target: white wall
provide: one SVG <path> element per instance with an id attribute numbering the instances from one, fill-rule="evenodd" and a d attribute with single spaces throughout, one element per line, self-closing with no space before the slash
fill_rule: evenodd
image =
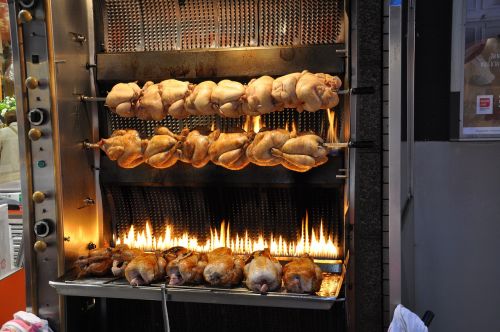
<path id="1" fill-rule="evenodd" d="M 417 142 L 415 152 L 415 289 L 416 311 L 420 314 L 427 310 L 432 310 L 436 315 L 430 330 L 442 332 L 451 331 L 500 331 L 500 142 Z"/>

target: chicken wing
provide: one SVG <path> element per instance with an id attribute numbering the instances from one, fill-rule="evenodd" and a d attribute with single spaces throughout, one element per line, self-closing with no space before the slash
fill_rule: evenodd
<path id="1" fill-rule="evenodd" d="M 249 289 L 256 292 L 265 293 L 269 291 L 276 291 L 281 287 L 282 279 L 282 267 L 279 261 L 273 257 L 272 257 L 268 248 L 263 250 L 254 252 L 247 261 L 244 270 L 245 281 L 244 282 Z"/>
<path id="2" fill-rule="evenodd" d="M 293 293 L 314 293 L 320 290 L 323 277 L 322 276 L 322 272 L 319 266 L 306 254 L 299 258 L 295 258 L 283 267 L 283 282 L 287 291 Z"/>
<path id="3" fill-rule="evenodd" d="M 284 144 L 290 139 L 290 134 L 287 130 L 279 129 L 274 130 L 260 131 L 246 150 L 246 154 L 250 162 L 260 166 L 275 166 L 281 163 L 282 158 L 278 156 L 273 155 L 272 149 L 281 149 Z"/>
<path id="4" fill-rule="evenodd" d="M 230 248 L 222 247 L 212 250 L 208 255 L 208 262 L 203 272 L 203 276 L 208 283 L 213 286 L 230 287 L 235 286 L 241 283 L 243 275 L 244 260 L 238 256 L 234 256 Z"/>

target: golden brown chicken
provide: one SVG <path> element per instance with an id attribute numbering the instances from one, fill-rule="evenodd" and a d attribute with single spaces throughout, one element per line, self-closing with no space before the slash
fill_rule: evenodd
<path id="1" fill-rule="evenodd" d="M 164 107 L 162 102 L 161 95 L 160 84 L 153 84 L 153 82 L 147 82 L 143 87 L 142 91 L 142 95 L 137 104 L 136 110 L 136 114 L 139 119 L 146 120 L 154 120 L 158 121 L 166 117 L 167 111 Z"/>
<path id="2" fill-rule="evenodd" d="M 298 108 L 301 104 L 298 99 L 296 92 L 296 86 L 298 81 L 302 75 L 302 73 L 292 73 L 278 78 L 274 80 L 272 87 L 272 96 L 277 104 L 282 107 L 289 108 Z"/>
<path id="3" fill-rule="evenodd" d="M 123 277 L 125 269 L 129 262 L 135 258 L 141 255 L 146 254 L 142 250 L 134 248 L 130 248 L 126 245 L 119 245 L 112 249 L 112 259 L 113 261 L 111 270 L 114 276 L 119 277 Z"/>
<path id="4" fill-rule="evenodd" d="M 203 273 L 208 261 L 207 255 L 203 253 L 199 253 L 192 251 L 188 251 L 168 263 L 166 270 L 167 275 L 169 278 L 169 285 L 197 284 L 201 284 L 204 280 Z"/>
<path id="5" fill-rule="evenodd" d="M 190 251 L 186 248 L 181 246 L 175 246 L 163 251 L 162 254 L 167 263 L 167 264 L 171 261 L 182 255 L 183 255 L 189 252 Z"/>
<path id="6" fill-rule="evenodd" d="M 315 264 L 312 258 L 311 258 L 306 254 L 299 258 L 295 258 L 283 267 L 283 280 L 284 286 L 288 292 L 295 293 L 314 293 L 320 290 L 323 277 L 322 276 L 322 272 L 319 266 Z"/>
<path id="7" fill-rule="evenodd" d="M 219 165 L 232 170 L 239 170 L 245 167 L 250 163 L 246 154 L 246 149 L 250 142 L 249 134 L 245 132 L 220 133 L 217 129 L 214 134 L 215 141 L 209 146 L 209 155 L 211 160 L 214 164 Z"/>
<path id="8" fill-rule="evenodd" d="M 209 148 L 215 139 L 217 132 L 211 132 L 207 129 L 195 129 L 190 131 L 185 140 L 182 146 L 180 160 L 186 163 L 190 164 L 194 167 L 199 168 L 204 166 L 208 163 L 210 159 L 209 152 Z"/>
<path id="9" fill-rule="evenodd" d="M 167 127 L 160 127 L 156 129 L 156 133 L 147 143 L 147 147 L 144 153 L 144 159 L 146 163 L 156 168 L 167 168 L 173 166 L 179 159 L 181 155 L 181 148 L 182 142 L 187 134 L 187 130 L 183 131 L 180 135 L 175 135 Z"/>
<path id="10" fill-rule="evenodd" d="M 281 148 L 281 149 L 272 148 L 272 153 L 274 156 L 282 158 L 282 165 L 285 167 L 298 172 L 304 172 L 309 170 L 314 167 L 320 166 L 328 161 L 328 156 L 327 158 L 328 150 L 323 146 L 324 142 L 322 138 L 314 134 L 304 133 L 297 135 L 299 136 L 293 137 L 295 133 L 292 133 L 292 138 L 285 142 Z"/>
<path id="11" fill-rule="evenodd" d="M 119 166 L 125 168 L 132 168 L 137 166 L 144 161 L 143 155 L 143 151 L 147 143 L 140 138 L 138 132 L 134 130 L 115 130 L 109 139 L 102 139 L 99 143 L 100 148 L 102 149 L 111 160 L 116 160 Z"/>
<path id="12" fill-rule="evenodd" d="M 191 93 L 194 87 L 194 85 L 184 81 L 180 81 L 173 79 L 167 79 L 169 80 L 162 81 L 159 85 L 161 92 L 160 94 L 164 109 L 175 119 L 184 119 L 190 115 L 187 111 L 185 107 L 185 103 L 186 99 Z"/>
<path id="13" fill-rule="evenodd" d="M 243 276 L 244 259 L 240 257 L 233 255 L 230 248 L 222 247 L 212 250 L 208 255 L 208 263 L 203 271 L 203 275 L 206 281 L 212 286 L 229 287 L 235 286 L 241 283 Z"/>
<path id="14" fill-rule="evenodd" d="M 131 261 L 130 261 L 125 269 L 125 276 L 129 283 L 133 286 L 139 286 L 151 284 L 153 281 L 157 281 L 165 277 L 165 273 L 166 263 L 165 259 L 159 254 L 155 253 L 148 253 L 150 254 L 141 255 L 136 257 Z"/>
<path id="15" fill-rule="evenodd" d="M 272 257 L 268 248 L 263 250 L 254 252 L 247 261 L 244 270 L 245 281 L 244 282 L 249 289 L 256 292 L 265 293 L 269 291 L 275 291 L 280 289 L 282 281 L 282 267 L 280 263 L 276 258 Z"/>
<path id="16" fill-rule="evenodd" d="M 281 157 L 273 155 L 272 149 L 281 149 L 284 144 L 290 139 L 290 134 L 287 130 L 279 129 L 274 130 L 260 131 L 246 150 L 246 154 L 250 162 L 260 166 L 275 166 L 281 163 L 282 159 Z"/>
<path id="17" fill-rule="evenodd" d="M 87 256 L 80 256 L 76 262 L 75 260 L 75 266 L 80 270 L 77 278 L 82 278 L 90 276 L 100 277 L 110 275 L 113 261 L 112 262 L 111 252 L 112 254 L 111 248 L 97 248 L 89 251 Z"/>

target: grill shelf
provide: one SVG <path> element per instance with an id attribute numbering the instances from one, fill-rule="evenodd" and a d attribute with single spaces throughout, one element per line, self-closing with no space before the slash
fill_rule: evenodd
<path id="1" fill-rule="evenodd" d="M 329 269 L 337 272 L 324 272 L 324 278 L 319 295 L 295 294 L 280 292 L 270 292 L 264 296 L 242 287 L 228 289 L 203 286 L 166 286 L 168 302 L 186 302 L 222 304 L 273 307 L 296 308 L 302 309 L 329 310 L 336 301 L 343 300 L 338 298 L 346 271 L 342 264 L 329 265 Z M 130 299 L 140 300 L 161 301 L 161 283 L 137 287 L 130 286 L 124 278 L 92 278 L 75 280 L 74 276 L 64 276 L 58 280 L 48 282 L 60 295 L 73 296 Z"/>

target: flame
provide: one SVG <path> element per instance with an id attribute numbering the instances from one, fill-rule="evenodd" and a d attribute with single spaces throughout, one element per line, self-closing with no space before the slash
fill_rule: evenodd
<path id="1" fill-rule="evenodd" d="M 197 237 L 184 232 L 179 236 L 174 236 L 174 229 L 172 225 L 167 224 L 165 234 L 157 238 L 153 236 L 149 222 L 146 223 L 145 229 L 140 232 L 136 233 L 133 224 L 130 228 L 126 236 L 117 239 L 116 244 L 126 244 L 131 247 L 138 248 L 144 250 L 164 250 L 176 246 L 182 246 L 192 250 L 203 252 L 207 252 L 219 247 L 230 247 L 234 253 L 241 254 L 248 254 L 268 247 L 273 255 L 284 257 L 299 256 L 306 253 L 314 257 L 321 258 L 338 258 L 338 249 L 331 235 L 327 236 L 324 230 L 322 220 L 318 229 L 311 228 L 311 234 L 310 232 L 307 212 L 305 218 L 302 220 L 301 231 L 297 236 L 296 241 L 289 241 L 281 235 L 276 236 L 272 234 L 266 239 L 262 234 L 252 238 L 246 230 L 243 235 L 237 234 L 231 234 L 230 228 L 230 224 L 222 220 L 220 230 L 210 228 L 210 237 L 204 242 L 200 242 Z"/>
<path id="2" fill-rule="evenodd" d="M 258 116 L 246 116 L 245 122 L 242 127 L 246 132 L 248 132 L 252 129 L 255 134 L 259 132 L 261 128 L 265 127 L 265 125 L 260 115 Z"/>
<path id="3" fill-rule="evenodd" d="M 338 122 L 335 116 L 335 112 L 332 110 L 328 109 L 326 110 L 329 124 L 327 135 L 327 142 L 330 143 L 338 143 L 337 130 Z"/>

